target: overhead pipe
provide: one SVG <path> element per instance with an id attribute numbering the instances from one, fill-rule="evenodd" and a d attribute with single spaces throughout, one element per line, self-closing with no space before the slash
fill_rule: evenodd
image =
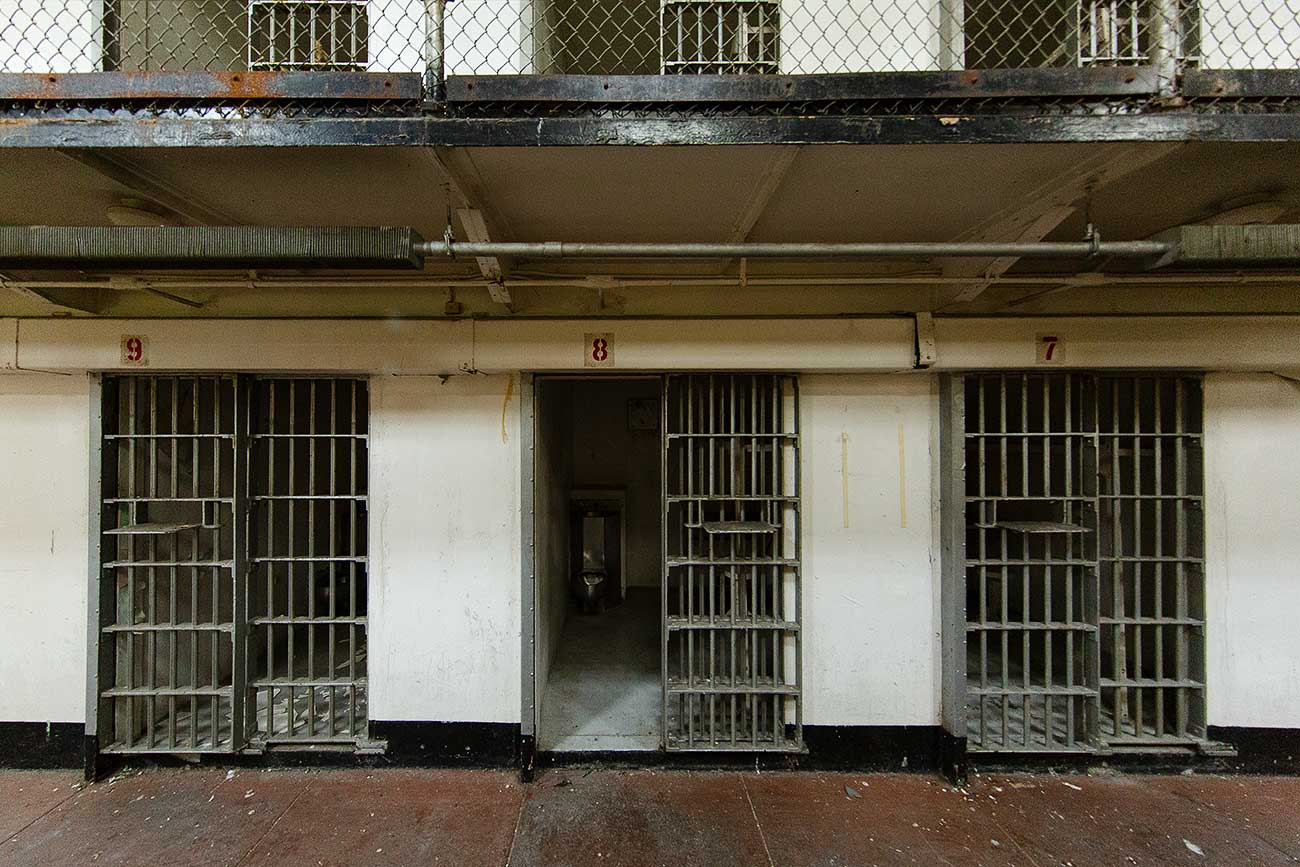
<path id="1" fill-rule="evenodd" d="M 597 243 L 575 242 L 465 242 L 445 238 L 437 241 L 422 241 L 411 245 L 415 254 L 436 257 L 547 259 L 766 258 L 813 259 L 858 258 L 1078 258 L 1103 257 L 1142 259 L 1166 256 L 1176 249 L 1175 243 L 1160 241 L 1105 241 L 991 243 L 971 242 L 855 243 Z"/>

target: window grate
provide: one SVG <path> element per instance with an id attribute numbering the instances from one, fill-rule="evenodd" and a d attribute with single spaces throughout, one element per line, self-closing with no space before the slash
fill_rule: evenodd
<path id="1" fill-rule="evenodd" d="M 669 376 L 666 384 L 664 473 L 665 493 L 663 672 L 665 747 L 669 750 L 746 750 L 795 751 L 802 750 L 800 548 L 797 380 L 792 376 L 693 374 Z"/>
<path id="2" fill-rule="evenodd" d="M 1196 743 L 1204 738 L 1203 598 L 1199 380 L 1182 375 L 1007 374 L 972 375 L 965 378 L 965 451 L 967 731 L 972 750 L 1049 752 Z"/>
<path id="3" fill-rule="evenodd" d="M 248 0 L 249 69 L 365 70 L 368 59 L 368 17 L 366 0 Z"/>
<path id="4" fill-rule="evenodd" d="M 661 0 L 661 11 L 663 73 L 728 74 L 774 74 L 780 71 L 780 0 L 745 0 L 741 2 L 702 2 L 698 0 Z"/>

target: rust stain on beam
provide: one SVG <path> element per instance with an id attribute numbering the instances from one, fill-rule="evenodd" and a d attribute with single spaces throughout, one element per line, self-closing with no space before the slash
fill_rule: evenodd
<path id="1" fill-rule="evenodd" d="M 423 95 L 420 74 L 410 74 L 316 71 L 279 72 L 265 71 L 237 71 L 233 72 L 120 72 L 51 74 L 33 73 L 0 73 L 0 99 L 23 100 L 65 100 L 220 99 L 257 100 L 261 99 L 396 100 L 420 100 Z"/>

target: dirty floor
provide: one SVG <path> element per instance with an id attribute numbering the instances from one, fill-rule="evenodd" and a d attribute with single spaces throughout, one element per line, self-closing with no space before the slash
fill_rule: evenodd
<path id="1" fill-rule="evenodd" d="M 137 770 L 86 788 L 72 772 L 0 771 L 0 863 L 8 867 L 76 865 L 432 865 L 768 865 L 1129 865 L 1291 865 L 1300 863 L 1300 777 L 982 775 L 958 791 L 932 776 L 551 769 L 527 787 L 506 771 L 400 770 L 222 770 L 202 768 Z"/>

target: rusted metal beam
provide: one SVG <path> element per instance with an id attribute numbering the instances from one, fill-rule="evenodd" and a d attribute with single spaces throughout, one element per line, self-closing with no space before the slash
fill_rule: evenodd
<path id="1" fill-rule="evenodd" d="M 1188 98 L 1247 97 L 1289 97 L 1300 96 L 1300 70 L 1272 69 L 1268 70 L 1245 70 L 1223 71 L 1188 70 L 1183 75 L 1182 94 Z"/>
<path id="2" fill-rule="evenodd" d="M 760 76 L 714 75 L 627 75 L 623 76 L 531 75 L 452 76 L 447 79 L 448 102 L 784 102 L 897 99 L 1026 98 L 1054 96 L 1130 96 L 1154 93 L 1158 83 L 1153 69 L 1147 68 L 1096 68 L 1072 69 L 1014 69 L 947 72 L 910 72 Z"/>
<path id="3" fill-rule="evenodd" d="M 283 72 L 261 71 L 205 72 L 121 72 L 50 74 L 38 73 L 0 73 L 0 100 L 98 101 L 191 99 L 220 100 L 418 100 L 424 96 L 420 74 L 372 73 L 337 71 L 297 71 Z"/>

